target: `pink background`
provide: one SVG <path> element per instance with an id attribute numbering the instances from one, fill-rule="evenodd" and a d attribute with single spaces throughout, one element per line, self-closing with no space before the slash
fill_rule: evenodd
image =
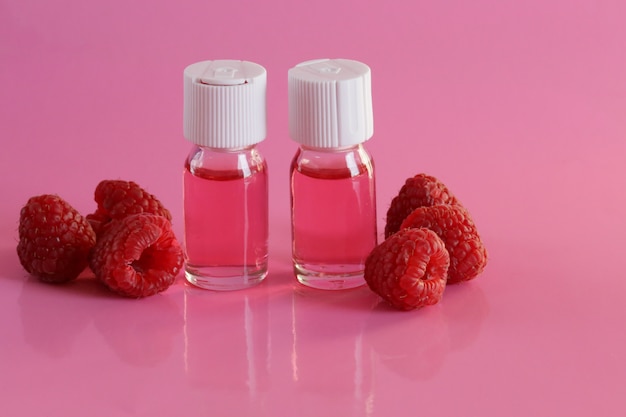
<path id="1" fill-rule="evenodd" d="M 349 1 L 345 0 L 204 2 L 195 0 L 155 1 L 1 0 L 0 5 L 0 193 L 0 414 L 7 416 L 557 416 L 623 416 L 626 411 L 626 267 L 626 3 L 622 1 Z M 63 288 L 41 284 L 21 270 L 15 251 L 19 210 L 31 195 L 57 192 L 86 215 L 94 210 L 93 189 L 102 178 L 134 180 L 159 197 L 172 212 L 177 235 L 182 236 L 181 169 L 190 145 L 182 138 L 182 70 L 191 62 L 220 58 L 252 60 L 268 69 L 269 136 L 260 147 L 270 166 L 271 272 L 265 284 L 250 290 L 224 294 L 191 289 L 181 278 L 164 294 L 143 300 L 121 299 L 85 278 Z M 407 177 L 423 171 L 443 180 L 471 211 L 491 255 L 487 270 L 472 283 L 448 288 L 440 305 L 408 313 L 389 310 L 367 288 L 333 293 L 309 290 L 295 283 L 290 267 L 288 165 L 296 148 L 287 135 L 286 70 L 302 61 L 322 57 L 359 59 L 372 67 L 376 135 L 367 145 L 376 162 L 380 231 L 388 204 Z"/>

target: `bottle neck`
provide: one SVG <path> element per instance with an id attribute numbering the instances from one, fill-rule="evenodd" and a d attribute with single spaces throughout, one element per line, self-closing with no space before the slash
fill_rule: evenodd
<path id="1" fill-rule="evenodd" d="M 364 148 L 362 143 L 341 147 L 317 147 L 303 144 L 299 144 L 301 151 L 307 151 L 325 153 L 338 153 L 351 152 L 359 150 Z"/>
<path id="2" fill-rule="evenodd" d="M 249 152 L 256 149 L 256 144 L 239 147 L 228 148 L 224 148 L 208 146 L 204 145 L 194 144 L 192 148 L 195 149 L 200 149 L 204 151 L 210 152 L 221 153 L 244 153 Z"/>
<path id="3" fill-rule="evenodd" d="M 311 177 L 330 179 L 348 178 L 357 176 L 363 174 L 373 175 L 373 161 L 370 155 L 365 148 L 360 143 L 349 147 L 335 148 L 314 148 L 306 146 L 300 146 L 293 159 L 291 167 L 292 172 L 296 171 Z"/>
<path id="4" fill-rule="evenodd" d="M 240 176 L 246 177 L 257 172 L 264 172 L 266 165 L 265 159 L 254 145 L 240 148 L 214 148 L 196 145 L 191 150 L 186 160 L 186 165 L 190 172 L 195 173 L 201 171 L 211 172 L 215 176 L 214 172 L 226 172 L 235 173 Z M 209 177 L 209 174 L 204 175 Z"/>

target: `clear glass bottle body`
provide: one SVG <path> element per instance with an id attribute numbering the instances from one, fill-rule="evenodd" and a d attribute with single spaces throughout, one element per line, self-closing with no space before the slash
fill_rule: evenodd
<path id="1" fill-rule="evenodd" d="M 301 146 L 292 160 L 290 171 L 292 235 L 292 254 L 295 274 L 298 281 L 307 286 L 323 289 L 340 289 L 357 287 L 364 284 L 363 274 L 365 259 L 377 243 L 375 184 L 373 161 L 362 144 L 339 149 L 324 149 Z"/>
<path id="2" fill-rule="evenodd" d="M 268 250 L 268 177 L 266 161 L 254 146 L 235 149 L 218 149 L 199 146 L 194 146 L 188 156 L 184 166 L 183 181 L 185 261 L 185 276 L 189 282 L 199 287 L 216 290 L 234 290 L 249 287 L 261 282 L 267 276 Z"/>

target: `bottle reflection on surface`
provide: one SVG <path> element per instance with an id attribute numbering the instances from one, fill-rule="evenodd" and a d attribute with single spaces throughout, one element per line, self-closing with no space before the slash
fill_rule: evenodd
<path id="1" fill-rule="evenodd" d="M 221 392 L 234 398 L 241 398 L 242 394 L 247 395 L 253 404 L 268 389 L 269 381 L 270 352 L 268 332 L 268 300 L 265 288 L 258 287 L 232 293 L 214 292 L 200 289 L 187 285 L 184 294 L 184 368 L 189 385 L 194 389 L 209 389 L 213 392 Z M 233 407 L 246 407 L 243 401 L 235 401 Z"/>
<path id="2" fill-rule="evenodd" d="M 292 294 L 292 346 L 291 363 L 293 383 L 299 393 L 306 394 L 300 396 L 303 400 L 302 408 L 307 409 L 306 401 L 318 402 L 322 401 L 332 407 L 343 407 L 340 409 L 332 409 L 333 415 L 366 415 L 371 399 L 373 382 L 370 359 L 363 345 L 364 336 L 363 309 L 368 310 L 369 291 L 366 287 L 337 292 L 324 292 L 299 285 Z M 353 401 L 347 401 L 351 396 Z"/>

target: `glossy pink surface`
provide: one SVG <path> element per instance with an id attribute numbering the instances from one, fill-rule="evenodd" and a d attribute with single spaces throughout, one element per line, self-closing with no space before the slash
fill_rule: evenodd
<path id="1" fill-rule="evenodd" d="M 0 193 L 0 351 L 0 415 L 19 416 L 623 416 L 626 411 L 626 280 L 624 258 L 626 247 L 626 3 L 619 1 L 440 1 L 358 2 L 322 0 L 308 4 L 284 0 L 232 2 L 64 1 L 10 0 L 0 3 Z M 85 214 L 94 210 L 93 189 L 102 178 L 134 180 L 156 195 L 171 209 L 177 236 L 182 237 L 182 167 L 190 146 L 182 137 L 182 71 L 189 63 L 214 58 L 248 59 L 268 69 L 269 138 L 260 148 L 268 161 L 270 180 L 270 274 L 262 285 L 241 292 L 215 293 L 189 287 L 182 277 L 164 294 L 141 300 L 121 299 L 86 278 L 66 286 L 48 286 L 28 277 L 19 264 L 15 251 L 20 207 L 34 194 L 58 193 Z M 375 136 L 367 145 L 376 163 L 379 234 L 388 204 L 408 176 L 424 171 L 443 180 L 472 212 L 491 256 L 486 271 L 472 283 L 447 288 L 441 304 L 413 312 L 392 311 L 365 287 L 338 293 L 313 290 L 296 283 L 291 270 L 288 166 L 297 146 L 287 138 L 287 69 L 301 61 L 322 57 L 359 59 L 373 67 Z"/>

